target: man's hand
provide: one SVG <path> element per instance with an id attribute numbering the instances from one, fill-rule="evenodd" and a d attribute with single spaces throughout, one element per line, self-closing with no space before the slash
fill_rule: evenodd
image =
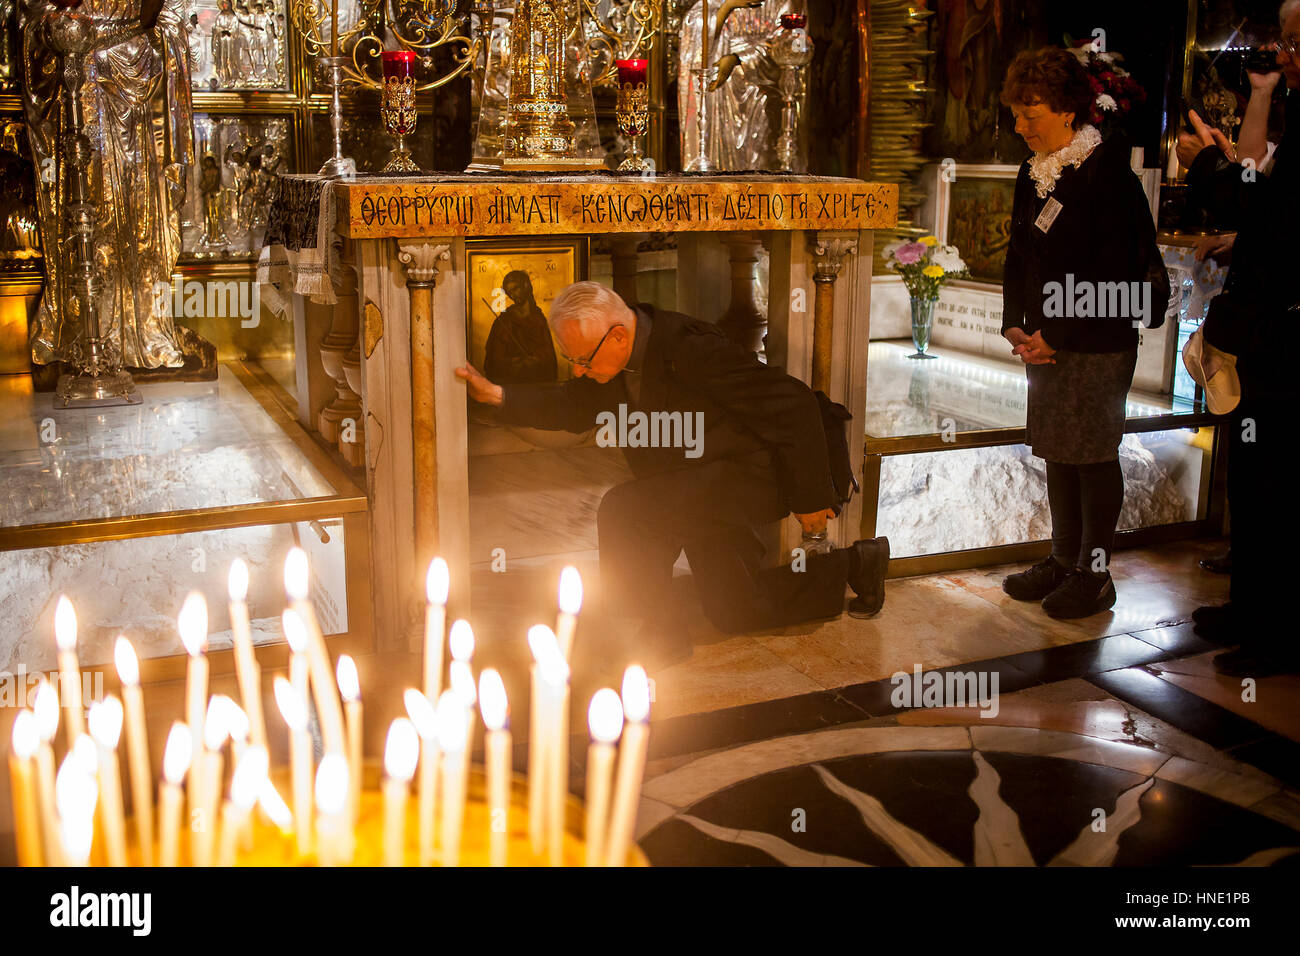
<path id="1" fill-rule="evenodd" d="M 800 522 L 803 533 L 808 534 L 820 534 L 826 531 L 828 520 L 835 515 L 833 509 L 824 509 L 824 510 L 808 514 L 796 514 L 795 516 Z"/>
<path id="2" fill-rule="evenodd" d="M 1039 331 L 1030 336 L 1026 336 L 1025 341 L 1013 347 L 1013 354 L 1018 356 L 1027 364 L 1037 365 L 1048 364 L 1055 364 L 1055 360 L 1051 357 L 1057 352 L 1049 346 Z"/>
<path id="3" fill-rule="evenodd" d="M 471 365 L 467 364 L 454 370 L 458 378 L 466 382 L 470 398 L 478 402 L 489 405 L 499 407 L 503 401 L 503 389 L 490 381 Z"/>
<path id="4" fill-rule="evenodd" d="M 1023 328 L 1014 325 L 1007 330 L 1004 337 L 1010 342 L 1013 347 L 1013 354 L 1016 354 L 1014 350 L 1018 347 L 1028 343 L 1030 338 Z"/>
<path id="5" fill-rule="evenodd" d="M 1199 262 L 1211 258 L 1215 258 L 1231 251 L 1235 243 L 1236 233 L 1226 233 L 1221 235 L 1204 237 L 1197 241 L 1194 253 L 1194 259 Z"/>
<path id="6" fill-rule="evenodd" d="M 1236 162 L 1236 153 L 1234 147 L 1221 130 L 1207 126 L 1194 110 L 1189 110 L 1188 116 L 1193 128 L 1193 132 L 1179 132 L 1176 151 L 1180 164 L 1189 170 L 1197 157 L 1205 147 L 1217 146 L 1230 161 Z"/>

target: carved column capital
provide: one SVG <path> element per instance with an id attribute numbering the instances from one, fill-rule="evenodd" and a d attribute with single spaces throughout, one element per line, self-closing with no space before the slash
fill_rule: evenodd
<path id="1" fill-rule="evenodd" d="M 406 271 L 407 288 L 433 287 L 440 263 L 450 260 L 450 244 L 421 241 L 399 242 L 397 257 Z"/>
<path id="2" fill-rule="evenodd" d="M 819 232 L 810 236 L 808 244 L 809 250 L 814 260 L 814 281 L 820 283 L 834 283 L 842 270 L 845 256 L 857 253 L 858 240 L 855 234 L 840 234 L 832 232 Z"/>

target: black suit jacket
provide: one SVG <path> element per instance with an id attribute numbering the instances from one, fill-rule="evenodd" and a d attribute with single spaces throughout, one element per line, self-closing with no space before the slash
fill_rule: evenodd
<path id="1" fill-rule="evenodd" d="M 724 459 L 771 464 L 788 512 L 809 513 L 831 507 L 836 502 L 818 401 L 808 386 L 779 369 L 762 364 L 755 356 L 729 340 L 716 326 L 676 312 L 660 311 L 644 304 L 636 307 L 653 320 L 640 381 L 640 402 L 632 402 L 622 372 L 603 385 L 583 376 L 558 385 L 506 385 L 498 422 L 582 433 L 595 427 L 601 411 L 617 415 L 621 403 L 630 411 L 703 413 L 703 440 L 700 458 L 687 458 L 682 448 L 623 448 L 629 467 L 638 478 L 693 467 Z"/>

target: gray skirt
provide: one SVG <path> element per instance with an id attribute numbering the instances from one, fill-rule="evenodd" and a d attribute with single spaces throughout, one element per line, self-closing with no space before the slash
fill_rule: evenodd
<path id="1" fill-rule="evenodd" d="M 1061 350 L 1054 354 L 1056 364 L 1026 366 L 1028 388 L 1026 442 L 1036 457 L 1066 464 L 1086 464 L 1116 460 L 1124 430 L 1127 395 L 1132 383 L 1137 357 L 1136 348 L 1124 352 L 1084 353 Z"/>

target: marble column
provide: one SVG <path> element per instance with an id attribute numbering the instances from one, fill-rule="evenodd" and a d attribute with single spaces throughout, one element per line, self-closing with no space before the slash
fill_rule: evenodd
<path id="1" fill-rule="evenodd" d="M 335 397 L 320 413 L 316 424 L 320 433 L 330 443 L 339 443 L 348 422 L 356 426 L 362 421 L 362 408 L 359 393 L 349 385 L 343 367 L 344 357 L 354 348 L 358 333 L 358 315 L 355 271 L 343 265 L 338 271 L 340 281 L 335 289 L 337 301 L 333 307 L 330 328 L 319 346 L 322 366 L 334 385 Z"/>
<path id="2" fill-rule="evenodd" d="M 338 448 L 345 461 L 353 467 L 361 467 L 365 462 L 365 440 L 364 417 L 359 414 L 349 428 L 346 421 L 338 439 Z M 349 388 L 358 395 L 362 393 L 361 370 L 361 342 L 362 336 L 359 332 L 353 343 L 352 347 L 343 358 L 341 362 L 341 369 Z"/>
<path id="3" fill-rule="evenodd" d="M 809 238 L 809 247 L 814 263 L 813 279 L 815 284 L 813 344 L 811 387 L 831 395 L 831 376 L 835 318 L 834 313 L 834 285 L 843 267 L 846 256 L 857 252 L 858 233 L 819 232 Z"/>
<path id="4" fill-rule="evenodd" d="M 762 242 L 757 235 L 750 233 L 736 233 L 725 236 L 723 241 L 727 248 L 730 265 L 731 291 L 730 303 L 718 323 L 728 337 L 749 351 L 756 352 L 763 350 L 763 338 L 767 328 L 767 318 L 759 308 L 756 299 L 758 280 L 757 272 L 758 252 Z"/>

